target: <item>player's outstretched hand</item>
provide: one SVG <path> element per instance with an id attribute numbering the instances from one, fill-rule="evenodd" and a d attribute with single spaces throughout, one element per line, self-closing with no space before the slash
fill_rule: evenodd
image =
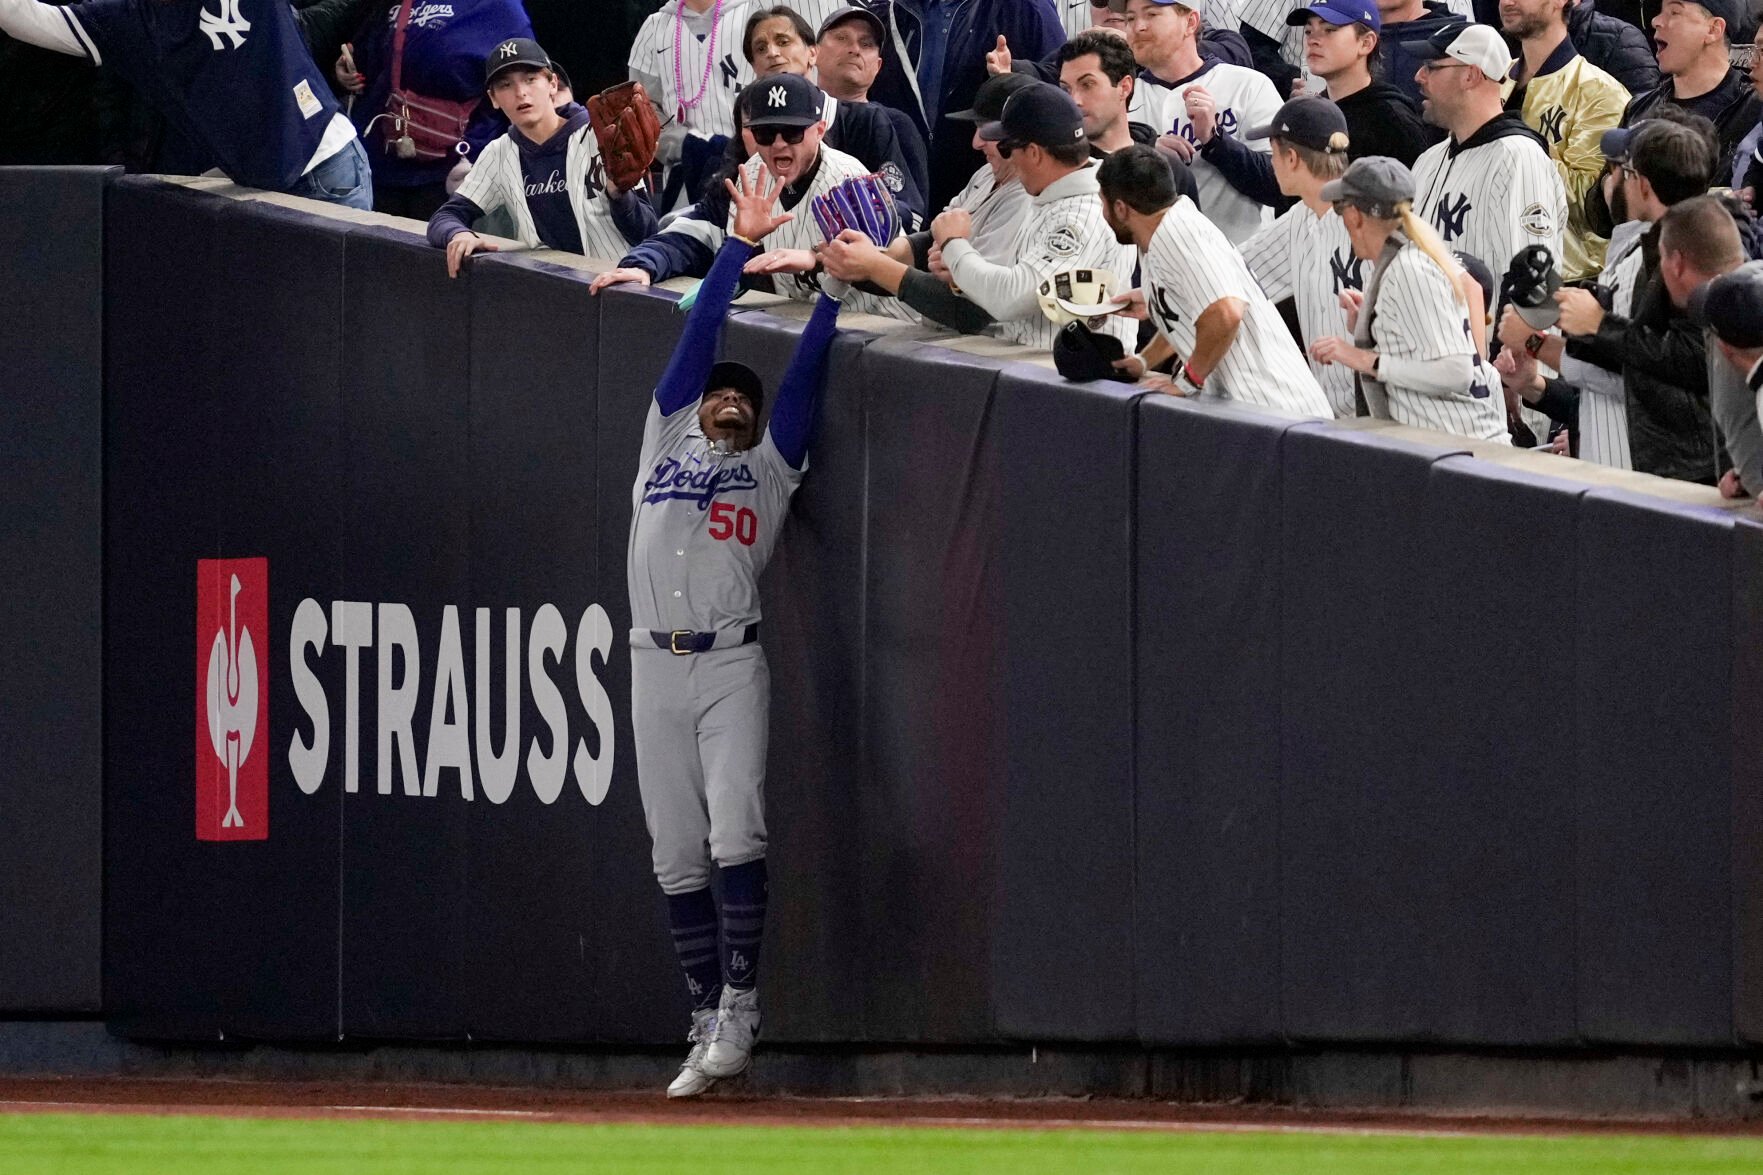
<path id="1" fill-rule="evenodd" d="M 757 243 L 777 228 L 795 218 L 793 213 L 773 213 L 784 184 L 762 166 L 752 175 L 743 168 L 735 178 L 724 181 L 734 207 L 731 226 L 733 234 Z"/>
<path id="2" fill-rule="evenodd" d="M 1111 300 L 1111 304 L 1124 307 L 1119 313 L 1123 317 L 1144 321 L 1148 316 L 1148 309 L 1142 289 L 1133 289 L 1117 295 Z"/>
<path id="3" fill-rule="evenodd" d="M 446 250 L 449 277 L 454 279 L 458 276 L 465 259 L 477 252 L 498 252 L 499 248 L 470 231 L 455 234 L 449 241 Z"/>
<path id="4" fill-rule="evenodd" d="M 1005 35 L 999 34 L 995 48 L 986 54 L 985 62 L 988 75 L 993 76 L 1009 73 L 1012 69 L 1012 58 Z"/>
<path id="5" fill-rule="evenodd" d="M 639 286 L 649 286 L 652 278 L 647 271 L 632 266 L 605 271 L 595 276 L 589 287 L 590 294 L 598 294 L 601 290 L 616 284 L 635 284 Z"/>
<path id="6" fill-rule="evenodd" d="M 804 273 L 813 271 L 817 265 L 817 259 L 814 253 L 807 249 L 777 249 L 760 254 L 750 259 L 744 267 L 744 273 L 751 274 Z"/>

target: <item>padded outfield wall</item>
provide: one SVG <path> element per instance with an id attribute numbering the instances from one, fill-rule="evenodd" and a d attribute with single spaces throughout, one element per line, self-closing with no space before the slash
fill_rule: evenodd
<path id="1" fill-rule="evenodd" d="M 834 344 L 819 443 L 763 590 L 774 693 L 769 803 L 774 904 L 764 961 L 768 1039 L 777 1044 L 1509 1047 L 1745 1048 L 1763 1038 L 1763 803 L 1757 743 L 1763 527 L 1703 490 L 1399 428 L 1313 422 L 1057 379 L 1042 355 L 855 318 Z M 7 821 L 0 876 L 6 917 L 41 926 L 65 909 L 84 938 L 15 937 L 0 966 L 7 1011 L 94 1009 L 122 1036 L 158 1040 L 416 1040 L 649 1046 L 676 1041 L 682 1010 L 638 802 L 629 729 L 624 554 L 642 413 L 682 321 L 670 290 L 586 293 L 591 267 L 551 255 L 477 257 L 457 281 L 408 224 L 198 184 L 80 172 L 0 172 L 11 241 L 52 222 L 30 265 L 4 269 L 6 369 L 36 373 L 2 397 L 18 469 L 6 507 L 9 648 L 39 650 L 0 665 L 8 716 L 0 794 L 8 813 L 52 795 L 58 811 Z M 806 308 L 753 297 L 732 313 L 723 348 L 776 384 Z"/>

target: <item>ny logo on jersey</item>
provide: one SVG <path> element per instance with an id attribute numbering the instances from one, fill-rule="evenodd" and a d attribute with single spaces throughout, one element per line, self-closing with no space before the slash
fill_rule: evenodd
<path id="1" fill-rule="evenodd" d="M 1330 266 L 1332 277 L 1333 289 L 1337 294 L 1346 289 L 1363 290 L 1363 259 L 1352 255 L 1350 251 L 1336 250 L 1330 257 Z"/>
<path id="2" fill-rule="evenodd" d="M 213 51 L 221 51 L 229 46 L 223 43 L 223 38 L 230 40 L 232 49 L 241 48 L 245 42 L 245 33 L 250 30 L 251 24 L 240 14 L 239 7 L 241 0 L 218 0 L 219 14 L 212 14 L 205 7 L 200 11 L 198 28 L 211 39 Z"/>
<path id="3" fill-rule="evenodd" d="M 1466 195 L 1458 194 L 1454 204 L 1447 205 L 1447 197 L 1441 197 L 1436 207 L 1435 222 L 1445 242 L 1451 242 L 1462 236 L 1466 229 L 1466 219 L 1472 209 L 1472 205 Z"/>
<path id="4" fill-rule="evenodd" d="M 723 86 L 727 89 L 736 90 L 740 88 L 739 76 L 740 70 L 731 53 L 723 58 L 719 67 Z"/>
<path id="5" fill-rule="evenodd" d="M 1179 314 L 1170 302 L 1167 290 L 1153 286 L 1152 291 L 1151 307 L 1158 320 L 1159 324 L 1166 334 L 1174 329 L 1179 320 Z"/>
<path id="6" fill-rule="evenodd" d="M 1537 129 L 1540 135 L 1549 143 L 1560 143 L 1564 137 L 1566 110 L 1561 107 L 1554 107 L 1541 112 Z"/>

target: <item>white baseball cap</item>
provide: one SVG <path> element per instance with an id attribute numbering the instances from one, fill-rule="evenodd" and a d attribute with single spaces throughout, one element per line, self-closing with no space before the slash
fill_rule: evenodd
<path id="1" fill-rule="evenodd" d="M 1118 280 L 1110 270 L 1102 268 L 1078 268 L 1059 272 L 1042 281 L 1037 291 L 1041 309 L 1048 320 L 1059 326 L 1073 321 L 1086 322 L 1121 311 L 1125 307 L 1110 302 Z"/>
<path id="2" fill-rule="evenodd" d="M 1509 79 L 1515 59 L 1498 31 L 1487 25 L 1469 24 L 1465 26 L 1450 25 L 1440 29 L 1425 40 L 1402 42 L 1402 48 L 1417 61 L 1436 60 L 1448 57 L 1481 70 L 1491 80 L 1501 83 Z"/>

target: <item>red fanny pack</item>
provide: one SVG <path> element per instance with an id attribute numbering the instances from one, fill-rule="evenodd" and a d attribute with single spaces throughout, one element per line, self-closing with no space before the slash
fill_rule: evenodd
<path id="1" fill-rule="evenodd" d="M 480 99 L 457 103 L 415 93 L 402 87 L 402 65 L 409 22 L 414 0 L 403 0 L 397 16 L 394 37 L 391 86 L 384 114 L 390 119 L 391 128 L 387 135 L 387 149 L 404 158 L 433 161 L 463 154 L 467 128 L 479 105 Z"/>

